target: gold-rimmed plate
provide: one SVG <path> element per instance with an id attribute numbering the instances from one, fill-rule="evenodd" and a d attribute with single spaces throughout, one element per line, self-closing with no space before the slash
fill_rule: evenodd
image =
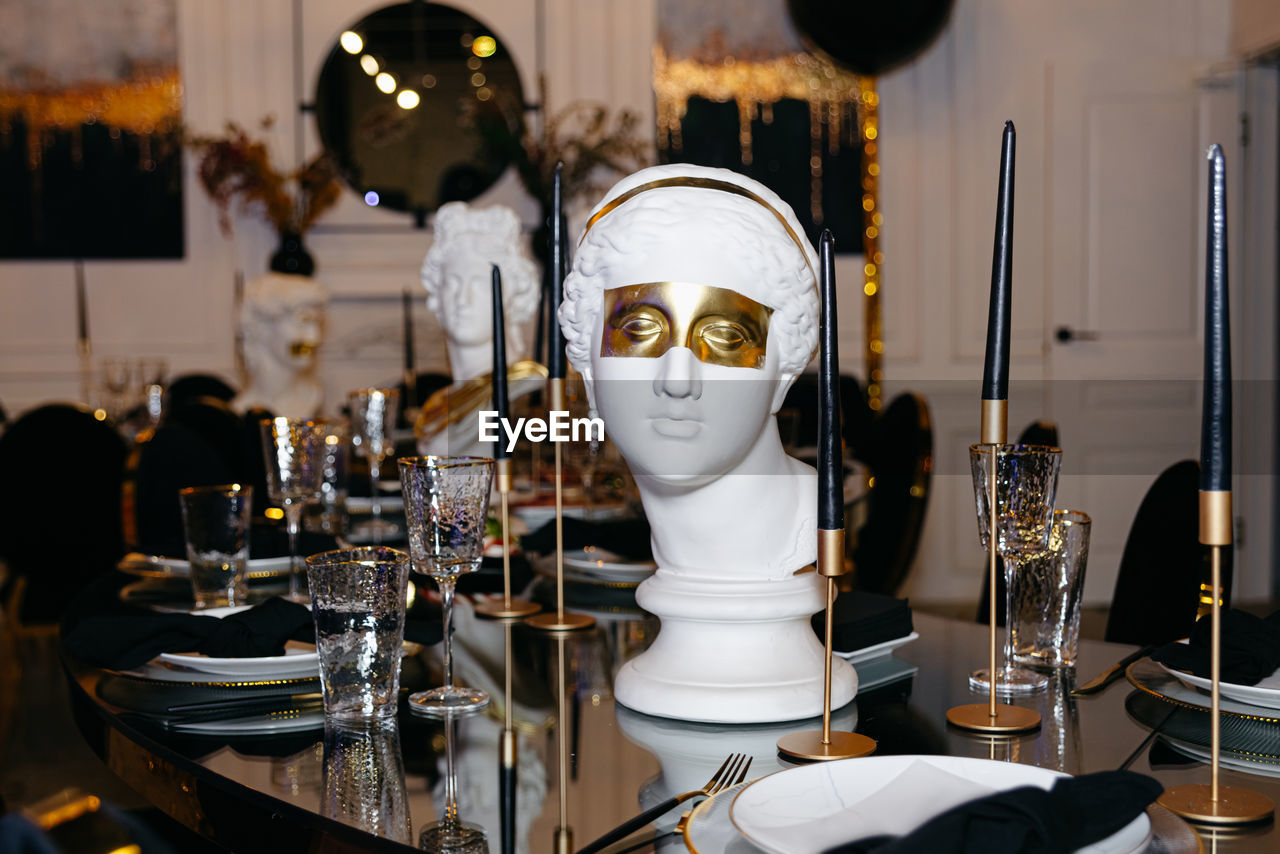
<path id="1" fill-rule="evenodd" d="M 121 571 L 144 578 L 163 579 L 190 579 L 190 562 L 184 559 L 173 558 L 135 553 L 129 553 L 120 560 L 116 567 Z M 247 561 L 247 577 L 251 580 L 277 577 L 288 574 L 290 567 L 290 556 L 251 558 Z"/>
<path id="2" fill-rule="evenodd" d="M 1126 668 L 1126 677 L 1133 686 L 1146 693 L 1173 704 L 1200 710 L 1209 710 L 1211 703 L 1210 695 L 1184 683 L 1180 677 L 1184 675 L 1170 670 L 1149 658 L 1143 658 Z M 1271 723 L 1280 723 L 1280 709 L 1272 709 L 1231 699 L 1223 695 L 1220 704 L 1220 710 L 1224 715 Z"/>

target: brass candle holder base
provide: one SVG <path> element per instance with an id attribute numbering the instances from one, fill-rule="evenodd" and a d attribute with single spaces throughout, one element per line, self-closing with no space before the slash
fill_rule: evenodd
<path id="1" fill-rule="evenodd" d="M 1266 796 L 1253 790 L 1225 786 L 1219 787 L 1217 802 L 1212 799 L 1212 787 L 1207 784 L 1187 784 L 1168 789 L 1156 800 L 1157 804 L 1191 822 L 1215 825 L 1241 825 L 1266 821 L 1274 815 L 1274 803 Z"/>
<path id="2" fill-rule="evenodd" d="M 840 731 L 829 732 L 829 741 L 824 743 L 822 730 L 814 730 L 791 733 L 779 739 L 777 745 L 779 753 L 791 758 L 806 761 L 823 761 L 867 756 L 873 753 L 877 747 L 876 741 L 862 734 Z"/>
<path id="3" fill-rule="evenodd" d="M 573 832 L 571 827 L 557 827 L 555 830 L 554 842 L 555 848 L 555 854 L 573 854 Z"/>
<path id="4" fill-rule="evenodd" d="M 489 619 L 517 619 L 537 613 L 542 610 L 539 604 L 523 600 L 514 599 L 509 601 L 495 600 L 482 602 L 475 605 L 474 610 L 477 615 Z"/>
<path id="5" fill-rule="evenodd" d="M 1034 710 L 1003 704 L 994 704 L 995 716 L 992 715 L 992 705 L 988 703 L 959 705 L 948 710 L 946 716 L 948 723 L 962 729 L 983 733 L 1010 734 L 1033 731 L 1041 726 L 1041 716 Z"/>
<path id="6" fill-rule="evenodd" d="M 537 630 L 552 633 L 560 633 L 578 631 L 593 627 L 596 622 L 594 618 L 587 615 L 572 613 L 544 612 L 529 618 L 525 624 Z"/>

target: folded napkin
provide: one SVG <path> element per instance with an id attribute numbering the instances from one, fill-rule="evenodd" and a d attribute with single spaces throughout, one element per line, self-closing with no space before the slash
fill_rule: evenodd
<path id="1" fill-rule="evenodd" d="M 1228 608 L 1221 611 L 1221 680 L 1240 685 L 1254 685 L 1280 668 L 1280 610 L 1263 619 L 1242 610 Z M 1206 617 L 1197 621 L 1187 643 L 1173 642 L 1160 647 L 1150 656 L 1156 661 L 1176 670 L 1185 671 L 1203 678 L 1210 678 L 1212 620 Z"/>
<path id="2" fill-rule="evenodd" d="M 869 592 L 855 591 L 840 594 L 836 601 L 833 625 L 833 649 L 842 652 L 850 652 L 909 635 L 913 630 L 912 614 L 907 600 Z M 812 624 L 819 637 L 825 637 L 825 609 L 812 617 Z"/>
<path id="3" fill-rule="evenodd" d="M 1129 771 L 1107 771 L 1078 777 L 1062 778 L 1048 791 L 1035 787 L 1023 787 L 994 794 L 953 807 L 905 836 L 867 838 L 828 849 L 827 854 L 985 854 L 1065 854 L 1108 837 L 1130 823 L 1163 792 L 1163 786 L 1152 778 Z"/>
<path id="4" fill-rule="evenodd" d="M 579 549 L 589 546 L 598 546 L 630 560 L 652 560 L 649 523 L 644 517 L 595 521 L 564 516 L 562 530 L 565 550 Z M 531 533 L 521 537 L 521 546 L 524 550 L 541 554 L 554 553 L 556 542 L 554 518 Z"/>
<path id="5" fill-rule="evenodd" d="M 314 643 L 314 628 L 311 610 L 305 606 L 276 597 L 251 608 L 222 618 L 182 613 L 165 614 L 139 610 L 91 615 L 77 622 L 64 636 L 64 647 L 72 657 L 91 665 L 115 669 L 130 669 L 141 665 L 162 653 L 198 652 L 213 657 L 237 658 L 284 655 L 284 643 L 290 639 Z M 405 640 L 426 644 L 437 643 L 442 637 L 439 619 L 406 619 Z"/>

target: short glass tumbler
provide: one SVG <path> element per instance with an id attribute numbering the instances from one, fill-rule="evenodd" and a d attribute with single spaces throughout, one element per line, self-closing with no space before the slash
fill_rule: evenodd
<path id="1" fill-rule="evenodd" d="M 1076 510 L 1056 510 L 1047 549 L 1026 559 L 1013 579 L 1011 628 L 1014 660 L 1020 663 L 1049 668 L 1074 667 L 1078 648 L 1081 603 L 1089 545 L 1091 521 L 1087 514 Z"/>
<path id="2" fill-rule="evenodd" d="M 369 833 L 409 845 L 412 839 L 405 770 L 396 720 L 350 723 L 330 719 L 326 721 L 323 746 L 323 783 L 322 812 L 328 817 Z"/>
<path id="3" fill-rule="evenodd" d="M 307 579 L 310 590 L 326 717 L 353 720 L 393 717 L 396 713 L 404 632 L 409 555 L 387 547 L 374 546 L 324 552 L 307 558 Z"/>
<path id="4" fill-rule="evenodd" d="M 252 498 L 252 488 L 246 485 L 226 484 L 183 488 L 178 492 L 183 520 L 187 556 L 190 564 L 193 595 L 196 609 L 241 605 L 248 603 L 247 568 Z"/>

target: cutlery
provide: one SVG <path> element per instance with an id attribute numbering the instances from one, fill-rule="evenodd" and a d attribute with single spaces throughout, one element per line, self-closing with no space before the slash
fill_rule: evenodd
<path id="1" fill-rule="evenodd" d="M 1071 691 L 1070 695 L 1074 697 L 1087 696 L 1099 693 L 1122 676 L 1129 665 L 1149 655 L 1156 649 L 1158 645 L 1147 645 L 1129 654 L 1100 674 L 1087 682 Z"/>
<path id="2" fill-rule="evenodd" d="M 741 783 L 746 777 L 752 758 L 744 754 L 731 754 L 712 777 L 702 788 L 677 795 L 658 804 L 603 835 L 579 850 L 576 854 L 592 854 L 638 830 L 685 801 L 697 796 L 707 797 Z"/>

